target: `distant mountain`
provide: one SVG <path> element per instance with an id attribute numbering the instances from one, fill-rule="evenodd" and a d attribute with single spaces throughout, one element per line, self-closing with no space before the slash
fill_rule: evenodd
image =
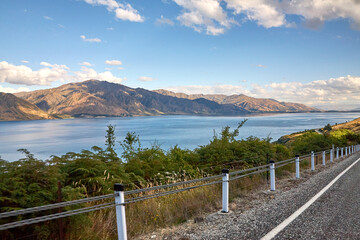
<path id="1" fill-rule="evenodd" d="M 33 104 L 27 101 L 17 97 L 12 94 L 0 92 L 0 121 L 4 121 L 25 120 L 29 120 L 50 119 L 55 118 L 50 115 L 43 111 Z"/>
<path id="2" fill-rule="evenodd" d="M 237 95 L 230 95 L 230 96 L 218 94 L 195 94 L 189 95 L 182 93 L 176 93 L 162 89 L 154 91 L 164 95 L 193 100 L 202 98 L 207 100 L 214 101 L 220 104 L 231 104 L 253 113 L 276 112 L 316 112 L 321 110 L 311 107 L 307 106 L 303 104 L 286 102 L 280 102 L 276 100 L 272 99 L 255 98 L 247 96 L 243 94 Z"/>
<path id="3" fill-rule="evenodd" d="M 222 104 L 202 98 L 193 100 L 169 96 L 140 88 L 135 89 L 118 84 L 106 82 L 106 81 L 89 80 L 84 82 L 66 84 L 56 88 L 18 93 L 15 95 L 34 104 L 41 109 L 51 114 L 64 114 L 76 117 L 118 116 L 137 116 L 152 115 L 175 114 L 212 115 L 241 115 L 249 112 L 242 108 L 231 104 Z"/>

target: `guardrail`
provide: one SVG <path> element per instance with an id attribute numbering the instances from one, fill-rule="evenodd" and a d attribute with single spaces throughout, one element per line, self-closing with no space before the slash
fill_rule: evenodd
<path id="1" fill-rule="evenodd" d="M 125 191 L 123 184 L 114 184 L 114 193 L 105 195 L 64 202 L 63 202 L 13 211 L 0 213 L 0 219 L 49 210 L 63 207 L 104 200 L 113 198 L 115 200 L 110 202 L 68 211 L 8 223 L 0 225 L 0 231 L 13 228 L 27 225 L 61 218 L 103 209 L 115 207 L 116 211 L 118 238 L 120 240 L 126 240 L 127 236 L 125 212 L 125 205 L 145 200 L 182 192 L 201 187 L 222 183 L 222 208 L 221 212 L 225 213 L 229 213 L 229 183 L 234 180 L 261 173 L 268 171 L 270 172 L 270 191 L 275 191 L 275 169 L 294 163 L 295 163 L 295 173 L 296 179 L 300 179 L 300 162 L 310 157 L 311 166 L 311 170 L 315 171 L 315 156 L 322 155 L 322 165 L 326 165 L 326 154 L 330 153 L 330 162 L 334 162 L 335 155 L 338 160 L 356 152 L 360 152 L 360 145 L 347 146 L 349 147 L 334 148 L 301 156 L 297 155 L 297 157 L 277 162 L 272 161 L 268 164 L 251 168 L 230 172 L 229 169 L 223 169 L 222 174 L 186 181 L 163 185 L 156 186 L 148 188 Z M 141 194 L 146 192 L 174 188 L 180 186 L 185 186 L 179 189 L 174 189 L 163 192 L 154 193 L 149 195 L 138 196 L 127 198 L 125 196 L 137 194 Z"/>

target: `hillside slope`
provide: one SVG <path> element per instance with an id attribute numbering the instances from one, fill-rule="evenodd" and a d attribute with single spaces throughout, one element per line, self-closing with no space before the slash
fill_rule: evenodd
<path id="1" fill-rule="evenodd" d="M 3 121 L 26 120 L 52 119 L 54 118 L 48 114 L 40 109 L 36 106 L 25 100 L 21 99 L 17 97 L 12 94 L 0 92 L 0 120 Z"/>
<path id="2" fill-rule="evenodd" d="M 307 106 L 303 104 L 286 102 L 280 102 L 276 100 L 272 99 L 255 98 L 247 96 L 243 94 L 237 95 L 230 95 L 230 96 L 218 94 L 193 94 L 189 95 L 182 93 L 176 93 L 162 89 L 158 90 L 155 90 L 155 92 L 165 95 L 181 98 L 190 99 L 192 100 L 201 98 L 210 100 L 216 102 L 220 104 L 231 104 L 239 107 L 250 112 L 256 113 L 267 112 L 316 112 L 321 110 L 311 107 Z"/>
<path id="3" fill-rule="evenodd" d="M 96 116 L 138 116 L 151 115 L 174 114 L 214 115 L 241 115 L 249 112 L 239 107 L 229 104 L 221 104 L 204 99 L 189 100 L 165 95 L 139 88 L 134 89 L 123 85 L 111 83 L 105 81 L 89 80 L 84 82 L 66 84 L 59 87 L 50 89 L 19 93 L 16 95 L 38 106 L 39 108 L 52 114 L 67 114 L 75 117 Z"/>

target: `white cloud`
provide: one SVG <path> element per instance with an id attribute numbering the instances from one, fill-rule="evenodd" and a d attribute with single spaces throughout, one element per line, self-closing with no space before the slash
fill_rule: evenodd
<path id="1" fill-rule="evenodd" d="M 80 37 L 83 41 L 88 42 L 93 42 L 100 43 L 101 41 L 101 39 L 97 38 L 86 38 L 86 36 L 82 35 Z"/>
<path id="2" fill-rule="evenodd" d="M 51 85 L 51 83 L 60 80 L 64 80 L 69 76 L 67 76 L 69 68 L 65 65 L 51 64 L 44 62 L 40 64 L 46 67 L 36 71 L 34 71 L 29 67 L 22 65 L 17 66 L 4 61 L 0 62 L 0 82 L 5 82 L 14 84 L 33 85 Z"/>
<path id="3" fill-rule="evenodd" d="M 231 25 L 236 23 L 234 20 L 227 17 L 227 14 L 220 4 L 222 0 L 175 0 L 173 1 L 183 8 L 183 12 L 176 18 L 184 25 L 193 28 L 195 31 L 200 32 L 204 31 L 210 35 L 216 35 L 223 34 L 226 28 L 229 28 Z"/>
<path id="4" fill-rule="evenodd" d="M 260 26 L 267 28 L 278 27 L 291 27 L 295 26 L 295 22 L 289 22 L 285 19 L 287 15 L 297 15 L 301 17 L 305 20 L 305 26 L 312 28 L 318 28 L 326 21 L 342 18 L 345 19 L 350 19 L 353 27 L 360 30 L 360 4 L 359 0 L 263 0 L 172 0 L 182 8 L 182 12 L 178 15 L 177 19 L 185 26 L 193 28 L 196 32 L 205 32 L 210 35 L 219 35 L 224 33 L 230 27 L 237 24 L 235 20 L 229 17 L 230 14 L 235 17 L 239 17 L 246 21 L 251 21 L 255 22 Z"/>
<path id="5" fill-rule="evenodd" d="M 61 28 L 65 28 L 65 26 L 61 24 L 56 24 Z"/>
<path id="6" fill-rule="evenodd" d="M 45 62 L 40 62 L 40 65 L 47 67 L 52 67 L 53 65 L 49 63 Z"/>
<path id="7" fill-rule="evenodd" d="M 138 78 L 139 81 L 148 82 L 156 80 L 155 79 L 155 78 L 144 76 L 142 76 Z"/>
<path id="8" fill-rule="evenodd" d="M 156 18 L 155 24 L 160 25 L 168 25 L 173 26 L 174 24 L 174 23 L 171 19 L 165 18 L 161 15 L 161 17 L 157 19 Z"/>
<path id="9" fill-rule="evenodd" d="M 125 80 L 125 78 L 120 78 L 115 76 L 109 71 L 102 72 L 98 73 L 94 69 L 83 66 L 80 71 L 73 72 L 65 65 L 52 64 L 45 62 L 41 62 L 41 65 L 45 67 L 35 71 L 28 67 L 23 65 L 16 66 L 5 61 L 1 61 L 0 64 L 0 83 L 5 82 L 13 84 L 28 85 L 37 85 L 50 86 L 54 82 L 58 81 L 65 82 L 75 82 L 87 80 L 91 79 L 104 80 L 111 82 L 119 83 Z"/>
<path id="10" fill-rule="evenodd" d="M 238 86 L 233 85 L 219 84 L 217 85 L 213 85 L 209 86 L 199 85 L 178 86 L 172 87 L 167 87 L 164 89 L 171 91 L 179 93 L 194 94 L 223 94 L 227 95 L 240 94 L 250 94 L 250 91 L 249 91 L 242 86 L 238 85 Z"/>
<path id="11" fill-rule="evenodd" d="M 102 80 L 111 82 L 116 83 L 120 83 L 125 80 L 124 78 L 120 78 L 115 76 L 109 71 L 98 73 L 93 69 L 85 67 L 82 67 L 80 71 L 75 72 L 74 82 L 75 81 L 83 81 L 91 79 Z"/>
<path id="12" fill-rule="evenodd" d="M 263 68 L 267 68 L 267 66 L 266 65 L 258 64 L 257 67 Z"/>
<path id="13" fill-rule="evenodd" d="M 29 61 L 25 60 L 21 60 L 22 63 L 29 63 Z"/>
<path id="14" fill-rule="evenodd" d="M 79 63 L 79 65 L 86 66 L 90 66 L 94 65 L 88 62 L 81 62 L 83 63 Z"/>
<path id="15" fill-rule="evenodd" d="M 120 3 L 114 0 L 83 0 L 87 3 L 93 5 L 101 5 L 106 7 L 109 12 L 115 12 L 115 16 L 119 19 L 124 20 L 136 22 L 142 22 L 144 21 L 144 17 L 139 14 L 137 10 L 133 8 L 130 4 L 126 3 Z"/>
<path id="16" fill-rule="evenodd" d="M 48 16 L 43 16 L 44 19 L 49 21 L 53 21 L 54 19 Z"/>
<path id="17" fill-rule="evenodd" d="M 306 83 L 295 82 L 275 83 L 268 84 L 263 87 L 256 85 L 253 86 L 252 93 L 255 96 L 276 98 L 285 101 L 301 102 L 312 105 L 342 103 L 346 104 L 358 102 L 357 98 L 360 92 L 360 76 L 344 76 L 346 77 L 331 78 L 327 80 L 319 80 Z"/>
<path id="18" fill-rule="evenodd" d="M 308 27 L 317 28 L 322 25 L 324 21 L 326 21 L 340 18 L 344 18 L 350 19 L 353 23 L 355 27 L 360 28 L 360 2 L 357 0 L 325 0 L 327 1 L 319 0 L 313 0 L 291 1 L 287 0 L 282 2 L 281 6 L 287 14 L 294 14 L 302 16 L 306 21 Z"/>
<path id="19" fill-rule="evenodd" d="M 346 77 L 331 78 L 327 80 L 319 80 L 306 83 L 296 82 L 271 83 L 263 86 L 254 83 L 250 89 L 240 85 L 214 85 L 210 86 L 196 85 L 185 86 L 167 87 L 165 89 L 176 92 L 181 92 L 189 94 L 223 94 L 227 95 L 238 94 L 243 94 L 260 98 L 273 98 L 281 101 L 303 103 L 308 105 L 325 107 L 328 109 L 335 109 L 339 107 L 353 106 L 355 104 L 359 105 L 360 81 L 360 76 L 344 76 Z"/>
<path id="20" fill-rule="evenodd" d="M 21 87 L 16 89 L 14 88 L 6 87 L 2 87 L 0 84 L 0 92 L 10 93 L 14 93 L 21 92 L 29 91 L 31 90 L 25 87 Z"/>
<path id="21" fill-rule="evenodd" d="M 109 65 L 115 66 L 122 65 L 122 62 L 118 60 L 106 60 L 105 63 Z"/>
<path id="22" fill-rule="evenodd" d="M 225 0 L 227 3 L 227 8 L 234 10 L 234 13 L 238 15 L 241 14 L 245 14 L 248 20 L 257 22 L 257 24 L 266 28 L 277 27 L 283 26 L 287 24 L 285 17 L 285 15 L 282 10 L 278 8 L 279 3 L 275 0 L 252 0 L 248 1 L 240 0 Z"/>
<path id="23" fill-rule="evenodd" d="M 115 29 L 113 27 L 110 27 L 106 28 L 106 30 L 113 31 Z"/>

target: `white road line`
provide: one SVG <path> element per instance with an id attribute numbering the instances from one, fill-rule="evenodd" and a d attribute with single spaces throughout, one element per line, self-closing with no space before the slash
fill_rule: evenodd
<path id="1" fill-rule="evenodd" d="M 268 233 L 263 237 L 262 236 L 261 240 L 269 240 L 273 238 L 281 231 L 286 227 L 301 214 L 329 189 L 337 180 L 349 170 L 358 162 L 360 161 L 360 158 L 359 158 L 330 182 L 330 183 L 319 192 L 306 203 L 290 216 L 286 219 L 280 224 Z"/>

